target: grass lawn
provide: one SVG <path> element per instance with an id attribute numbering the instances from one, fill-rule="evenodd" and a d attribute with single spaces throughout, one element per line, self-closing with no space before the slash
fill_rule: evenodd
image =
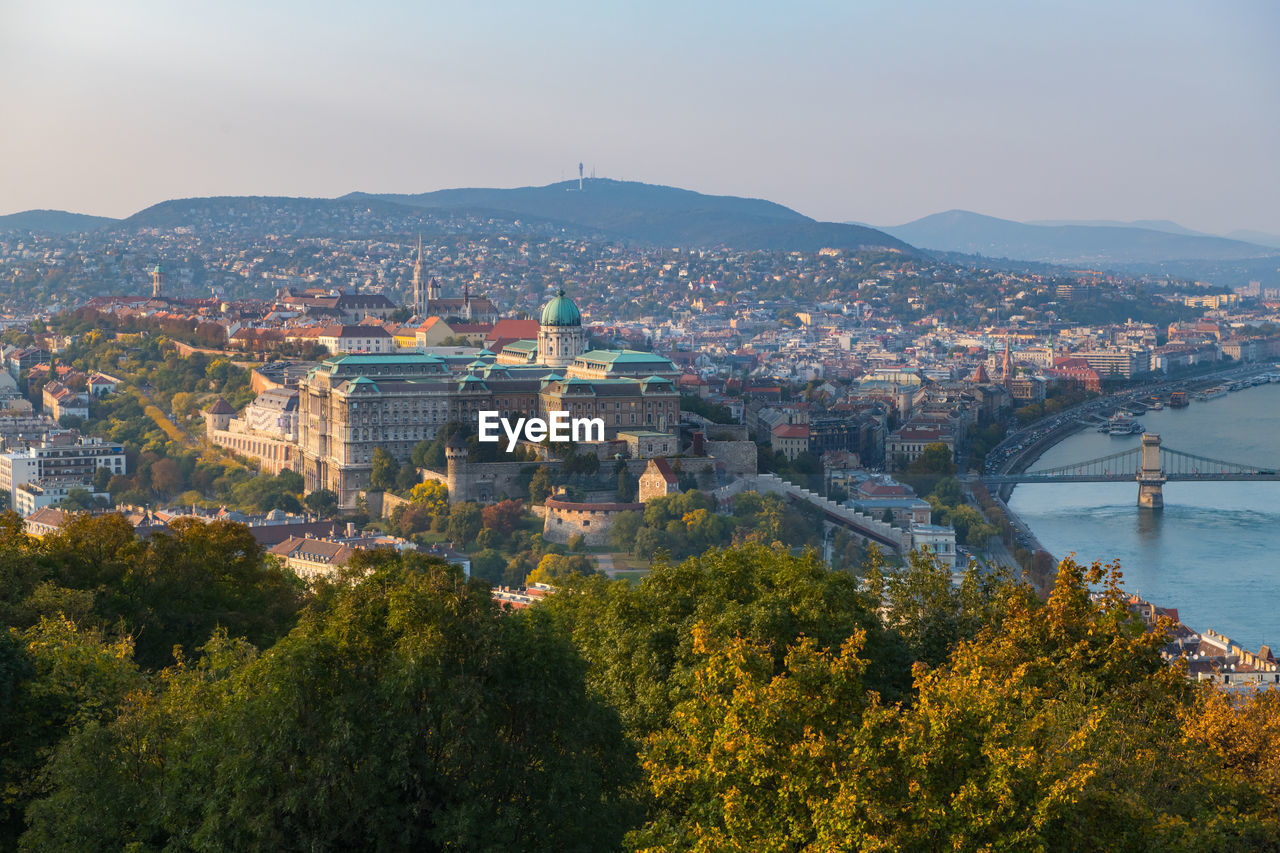
<path id="1" fill-rule="evenodd" d="M 648 559 L 639 558 L 626 553 L 612 552 L 604 552 L 605 553 L 610 553 L 612 557 L 613 565 L 619 575 L 629 572 L 637 572 L 641 574 L 647 574 L 650 568 Z"/>

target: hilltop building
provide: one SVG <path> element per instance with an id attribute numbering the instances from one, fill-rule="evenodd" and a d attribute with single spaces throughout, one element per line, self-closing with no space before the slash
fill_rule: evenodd
<path id="1" fill-rule="evenodd" d="M 360 491 L 368 487 L 374 447 L 382 447 L 404 462 L 418 442 L 433 438 L 444 423 L 476 424 L 479 411 L 497 411 L 504 417 L 535 416 L 546 418 L 553 411 L 566 411 L 574 417 L 602 418 L 607 442 L 618 441 L 620 431 L 672 432 L 680 422 L 680 395 L 674 383 L 679 371 L 668 359 L 646 352 L 587 350 L 588 340 L 578 308 L 562 291 L 543 308 L 536 340 L 514 340 L 497 356 L 485 349 L 461 369 L 433 353 L 344 354 L 324 360 L 299 382 L 297 447 L 307 491 L 326 489 L 334 491 L 343 507 L 354 507 Z M 231 430 L 229 418 L 219 438 L 244 442 L 248 436 Z M 496 490 L 479 489 L 474 492 L 479 499 L 495 499 Z"/>

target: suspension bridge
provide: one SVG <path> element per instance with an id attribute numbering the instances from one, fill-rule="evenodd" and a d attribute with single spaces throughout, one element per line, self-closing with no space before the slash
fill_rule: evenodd
<path id="1" fill-rule="evenodd" d="M 1207 481 L 1278 481 L 1280 477 L 1276 470 L 1249 464 L 1220 460 L 1163 447 L 1158 434 L 1143 434 L 1141 447 L 1075 463 L 1017 473 L 985 476 L 984 481 L 992 485 L 1041 483 L 1137 482 L 1139 486 L 1139 506 L 1155 508 L 1163 507 L 1162 485 L 1166 482 Z"/>

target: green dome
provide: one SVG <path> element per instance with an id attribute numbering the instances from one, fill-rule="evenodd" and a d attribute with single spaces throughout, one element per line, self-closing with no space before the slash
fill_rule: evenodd
<path id="1" fill-rule="evenodd" d="M 572 300 L 566 297 L 564 291 L 560 290 L 557 296 L 548 302 L 542 310 L 540 322 L 541 326 L 581 326 L 581 316 L 579 310 Z"/>

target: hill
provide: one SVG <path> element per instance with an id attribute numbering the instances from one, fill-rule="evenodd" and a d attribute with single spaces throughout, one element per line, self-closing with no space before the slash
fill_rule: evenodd
<path id="1" fill-rule="evenodd" d="M 1031 220 L 1024 223 L 1029 225 L 1050 226 L 1079 226 L 1136 228 L 1190 236 L 1219 236 L 1203 232 L 1192 230 L 1170 220 L 1153 220 L 1149 219 L 1128 221 L 1101 219 L 1099 220 Z"/>
<path id="2" fill-rule="evenodd" d="M 1228 238 L 1240 240 L 1269 247 L 1280 248 L 1280 235 L 1253 230 L 1235 230 L 1226 235 Z"/>
<path id="3" fill-rule="evenodd" d="M 1235 260 L 1276 255 L 1276 249 L 1237 240 L 1122 225 L 1049 225 L 1020 223 L 960 210 L 952 210 L 881 230 L 921 248 L 1072 265 L 1155 263 L 1191 260 Z"/>
<path id="4" fill-rule="evenodd" d="M 148 207 L 119 222 L 125 228 L 163 228 L 179 226 L 200 226 L 224 229 L 274 227 L 288 225 L 299 232 L 342 230 L 358 227 L 361 220 L 371 216 L 411 216 L 415 213 L 412 209 L 372 199 L 358 200 L 255 196 L 220 196 L 169 200 Z"/>
<path id="5" fill-rule="evenodd" d="M 810 250 L 828 246 L 835 248 L 889 248 L 901 251 L 911 250 L 904 242 L 877 230 L 861 226 L 816 221 L 782 205 L 759 199 L 709 195 L 671 187 L 605 179 L 588 179 L 579 192 L 577 180 L 543 186 L 506 189 L 483 188 L 455 189 L 411 195 L 351 193 L 342 199 L 374 199 L 422 208 L 439 209 L 500 211 L 520 216 L 529 216 L 594 230 L 624 241 L 658 245 L 719 246 L 742 249 Z"/>
<path id="6" fill-rule="evenodd" d="M 43 210 L 31 210 L 0 216 L 0 231 L 20 231 L 62 234 L 95 230 L 120 222 L 115 219 L 56 210 Z"/>

